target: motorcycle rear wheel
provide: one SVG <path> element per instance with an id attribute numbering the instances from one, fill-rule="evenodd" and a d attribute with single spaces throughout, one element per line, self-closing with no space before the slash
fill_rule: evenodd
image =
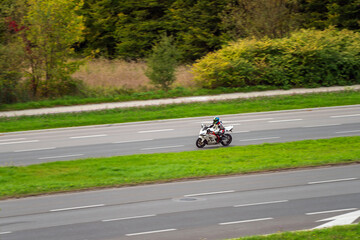
<path id="1" fill-rule="evenodd" d="M 203 142 L 201 138 L 198 138 L 196 141 L 196 146 L 199 148 L 203 148 L 206 144 L 206 143 L 204 140 Z"/>
<path id="2" fill-rule="evenodd" d="M 229 146 L 231 144 L 232 140 L 232 136 L 229 134 L 224 134 L 224 136 L 222 138 L 221 144 L 224 146 Z"/>

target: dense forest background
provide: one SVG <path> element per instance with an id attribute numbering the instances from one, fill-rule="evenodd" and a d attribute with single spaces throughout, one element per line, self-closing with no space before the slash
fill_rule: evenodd
<path id="1" fill-rule="evenodd" d="M 1 0 L 0 6 L 0 102 L 9 103 L 47 97 L 76 94 L 80 82 L 70 77 L 78 68 L 82 59 L 89 57 L 112 59 L 122 59 L 128 61 L 142 61 L 148 58 L 153 48 L 163 35 L 173 38 L 173 44 L 179 52 L 180 62 L 190 64 L 210 53 L 220 49 L 231 42 L 247 38 L 263 39 L 265 37 L 272 39 L 283 38 L 300 29 L 315 29 L 322 30 L 331 27 L 341 30 L 346 29 L 358 32 L 360 28 L 360 0 L 140 0 Z"/>

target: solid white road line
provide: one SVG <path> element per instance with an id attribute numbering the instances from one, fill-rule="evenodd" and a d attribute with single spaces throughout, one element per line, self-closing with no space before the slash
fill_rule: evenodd
<path id="1" fill-rule="evenodd" d="M 244 223 L 255 222 L 260 221 L 271 220 L 274 218 L 262 218 L 258 219 L 254 219 L 246 220 L 239 221 L 229 222 L 219 223 L 219 225 L 226 225 L 237 224 Z"/>
<path id="2" fill-rule="evenodd" d="M 357 178 L 344 178 L 346 179 L 342 179 L 328 180 L 322 181 L 312 182 L 307 183 L 309 184 L 317 184 L 328 183 L 337 182 L 346 181 L 357 180 Z"/>
<path id="3" fill-rule="evenodd" d="M 13 233 L 9 231 L 7 232 L 0 232 L 0 235 L 3 235 Z"/>
<path id="4" fill-rule="evenodd" d="M 175 231 L 178 229 L 166 229 L 162 230 L 158 230 L 145 232 L 134 233 L 130 234 L 126 234 L 126 236 L 130 236 L 128 237 L 133 236 L 143 235 L 150 234 L 161 233 L 166 232 Z"/>
<path id="5" fill-rule="evenodd" d="M 82 156 L 85 154 L 72 154 L 74 155 L 70 155 L 56 156 L 45 157 L 37 158 L 40 160 L 51 159 L 62 158 L 73 157 Z"/>
<path id="6" fill-rule="evenodd" d="M 360 116 L 360 114 L 354 114 L 352 115 L 344 115 L 330 116 L 330 118 L 338 118 L 351 117 L 355 117 Z"/>
<path id="7" fill-rule="evenodd" d="M 351 133 L 355 133 L 360 132 L 360 130 L 353 130 L 349 131 L 344 131 L 334 132 L 337 134 Z"/>
<path id="8" fill-rule="evenodd" d="M 173 146 L 166 146 L 158 147 L 146 148 L 140 149 L 143 150 L 153 150 L 157 149 L 172 148 L 182 147 L 185 145 L 175 145 Z"/>
<path id="9" fill-rule="evenodd" d="M 175 129 L 160 129 L 158 130 L 152 130 L 140 131 L 137 133 L 148 133 L 161 132 L 168 131 L 172 131 Z"/>
<path id="10" fill-rule="evenodd" d="M 101 134 L 99 135 L 92 135 L 84 136 L 80 136 L 68 137 L 71 139 L 79 139 L 88 138 L 103 137 L 108 136 L 105 134 Z"/>
<path id="11" fill-rule="evenodd" d="M 115 221 L 128 220 L 135 219 L 144 218 L 153 217 L 157 215 L 144 215 L 142 216 L 136 216 L 130 217 L 118 218 L 112 219 L 102 220 L 102 222 L 110 222 Z"/>
<path id="12" fill-rule="evenodd" d="M 332 213 L 339 212 L 350 211 L 357 210 L 357 208 L 350 208 L 348 209 L 343 209 L 333 210 L 318 212 L 306 213 L 306 215 L 314 215 L 321 214 Z"/>
<path id="13" fill-rule="evenodd" d="M 18 138 L 14 139 L 4 139 L 0 140 L 0 142 L 13 141 L 17 141 L 24 140 L 27 138 Z"/>
<path id="14" fill-rule="evenodd" d="M 106 205 L 104 204 L 99 204 L 95 205 L 91 205 L 85 206 L 73 207 L 69 208 L 55 209 L 49 211 L 51 212 L 55 212 L 64 211 L 75 210 L 82 209 L 91 208 L 102 207 Z"/>
<path id="15" fill-rule="evenodd" d="M 267 121 L 270 123 L 277 123 L 288 122 L 297 121 L 301 121 L 304 119 L 286 119 L 284 120 L 279 120 Z"/>
<path id="16" fill-rule="evenodd" d="M 24 141 L 10 142 L 4 142 L 0 143 L 0 145 L 4 145 L 17 144 L 28 143 L 39 142 L 39 140 L 28 140 Z"/>
<path id="17" fill-rule="evenodd" d="M 56 147 L 51 147 L 49 148 L 45 148 L 31 149 L 17 150 L 13 152 L 23 152 L 36 151 L 51 150 L 56 149 Z"/>
<path id="18" fill-rule="evenodd" d="M 250 206 L 263 205 L 272 204 L 279 203 L 288 202 L 288 200 L 281 200 L 277 201 L 264 202 L 256 203 L 252 203 L 248 204 L 236 205 L 233 207 L 243 207 Z"/>
<path id="19" fill-rule="evenodd" d="M 248 139 L 239 140 L 242 141 L 252 141 L 267 140 L 274 139 L 278 139 L 281 137 L 268 137 L 264 138 L 260 138 Z"/>
<path id="20" fill-rule="evenodd" d="M 214 195 L 219 194 L 232 193 L 236 191 L 234 190 L 228 190 L 226 191 L 211 192 L 205 193 L 192 194 L 184 195 L 184 197 L 194 197 L 199 196 Z"/>
<path id="21" fill-rule="evenodd" d="M 147 141 L 151 141 L 155 139 L 142 139 L 140 140 L 132 140 L 126 141 L 112 142 L 115 144 L 129 143 L 140 142 Z"/>

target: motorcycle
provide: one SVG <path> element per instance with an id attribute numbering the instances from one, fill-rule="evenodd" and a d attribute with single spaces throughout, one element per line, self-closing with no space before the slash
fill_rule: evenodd
<path id="1" fill-rule="evenodd" d="M 214 129 L 211 128 L 203 124 L 202 123 L 198 138 L 196 141 L 196 145 L 198 148 L 202 148 L 206 145 L 215 145 L 220 143 L 221 145 L 226 146 L 230 145 L 232 141 L 232 136 L 228 133 L 233 131 L 233 126 L 223 127 L 226 129 L 225 130 L 224 134 L 220 137 L 219 137 L 214 133 Z"/>

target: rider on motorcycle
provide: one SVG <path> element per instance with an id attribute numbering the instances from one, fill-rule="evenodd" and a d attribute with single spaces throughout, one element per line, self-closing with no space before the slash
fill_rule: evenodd
<path id="1" fill-rule="evenodd" d="M 220 117 L 214 117 L 213 122 L 213 124 L 209 126 L 211 127 L 209 128 L 213 128 L 214 130 L 214 134 L 215 134 L 217 138 L 217 142 L 219 142 L 222 137 L 223 133 L 224 135 L 225 129 L 222 123 L 219 118 Z"/>

